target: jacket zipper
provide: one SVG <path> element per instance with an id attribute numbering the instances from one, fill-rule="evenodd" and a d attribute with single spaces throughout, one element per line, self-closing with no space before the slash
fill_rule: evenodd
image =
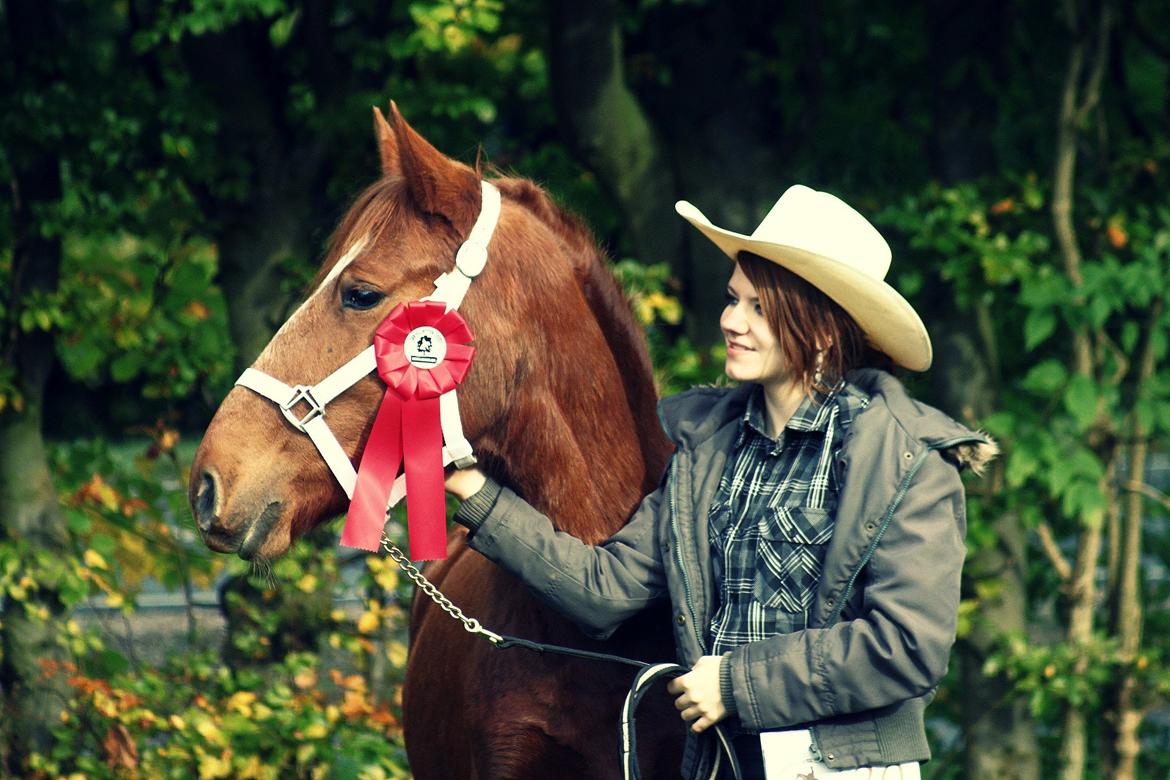
<path id="1" fill-rule="evenodd" d="M 669 478 L 669 488 L 668 492 L 671 518 L 671 528 L 676 562 L 682 575 L 687 608 L 689 612 L 692 629 L 701 653 L 706 649 L 697 626 L 696 612 L 693 601 L 691 583 L 682 557 L 680 540 L 676 499 L 677 477 L 677 464 L 673 464 Z"/>
<path id="2" fill-rule="evenodd" d="M 928 445 L 925 451 L 919 456 L 902 482 L 886 512 L 876 533 L 861 560 L 852 572 L 834 612 L 824 627 L 828 628 L 835 624 L 840 617 L 849 598 L 857 578 L 862 570 L 872 557 L 880 541 L 890 525 L 893 515 L 908 491 L 910 483 L 931 452 L 969 442 L 981 442 L 985 441 L 977 437 L 961 437 L 944 442 Z"/>

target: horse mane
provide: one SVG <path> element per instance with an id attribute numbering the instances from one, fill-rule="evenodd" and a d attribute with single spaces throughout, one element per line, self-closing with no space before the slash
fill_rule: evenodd
<path id="1" fill-rule="evenodd" d="M 591 231 L 579 217 L 563 209 L 536 183 L 526 178 L 502 176 L 491 180 L 503 195 L 525 208 L 550 229 L 562 243 L 573 263 L 574 271 L 588 304 L 602 331 L 617 364 L 624 369 L 621 373 L 626 397 L 635 423 L 646 469 L 642 491 L 649 492 L 657 486 L 669 454 L 669 446 L 657 418 L 657 396 L 648 349 L 640 325 L 635 318 L 624 292 L 609 269 L 607 256 L 598 245 Z"/>

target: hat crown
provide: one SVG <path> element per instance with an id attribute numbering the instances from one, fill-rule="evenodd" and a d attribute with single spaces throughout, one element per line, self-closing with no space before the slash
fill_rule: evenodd
<path id="1" fill-rule="evenodd" d="M 832 259 L 874 279 L 884 280 L 891 263 L 891 250 L 876 228 L 850 206 L 835 196 L 800 185 L 793 185 L 782 195 L 752 234 L 751 239 L 787 246 Z"/>

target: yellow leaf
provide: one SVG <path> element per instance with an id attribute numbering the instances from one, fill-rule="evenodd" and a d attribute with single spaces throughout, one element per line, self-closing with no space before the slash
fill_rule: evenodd
<path id="1" fill-rule="evenodd" d="M 357 623 L 357 628 L 359 632 L 365 634 L 372 633 L 378 626 L 379 621 L 377 615 L 372 612 L 364 612 L 359 619 Z"/>
<path id="2" fill-rule="evenodd" d="M 83 555 L 83 559 L 86 565 L 91 568 L 102 569 L 107 569 L 108 565 L 102 556 L 96 551 L 92 549 L 86 549 Z"/>
<path id="3" fill-rule="evenodd" d="M 199 775 L 202 780 L 210 780 L 216 778 L 230 777 L 232 770 L 230 759 L 223 756 L 215 757 L 217 756 L 206 755 L 201 758 L 199 764 Z"/>
<path id="4" fill-rule="evenodd" d="M 249 691 L 239 691 L 232 695 L 229 699 L 227 703 L 228 708 L 236 711 L 246 716 L 251 716 L 252 707 L 251 706 L 256 700 L 256 694 Z"/>
<path id="5" fill-rule="evenodd" d="M 394 569 L 386 568 L 379 572 L 375 576 L 375 580 L 379 587 L 386 591 L 393 591 L 397 588 L 399 581 L 398 572 Z"/>
<path id="6" fill-rule="evenodd" d="M 176 714 L 170 715 L 169 722 L 173 728 L 180 731 L 186 728 L 186 724 L 183 718 Z"/>
<path id="7" fill-rule="evenodd" d="M 212 744 L 221 745 L 226 743 L 225 737 L 221 729 L 209 719 L 203 719 L 195 727 L 197 732 L 205 739 Z"/>
<path id="8" fill-rule="evenodd" d="M 312 669 L 304 669 L 299 671 L 294 675 L 293 680 L 294 684 L 299 688 L 305 689 L 314 687 L 317 684 L 318 678 L 316 671 Z"/>
<path id="9" fill-rule="evenodd" d="M 296 587 L 306 593 L 311 593 L 315 591 L 317 587 L 318 581 L 316 576 L 311 574 L 305 574 L 297 583 Z"/>
<path id="10" fill-rule="evenodd" d="M 328 729 L 323 723 L 314 723 L 304 730 L 304 733 L 307 738 L 314 739 L 320 739 L 324 737 L 328 734 Z"/>
<path id="11" fill-rule="evenodd" d="M 118 593 L 108 593 L 106 596 L 106 605 L 110 608 L 118 608 L 123 606 L 125 602 L 124 597 Z"/>
<path id="12" fill-rule="evenodd" d="M 397 641 L 390 641 L 387 647 L 387 658 L 394 667 L 400 668 L 405 666 L 407 658 L 407 648 L 404 643 Z"/>

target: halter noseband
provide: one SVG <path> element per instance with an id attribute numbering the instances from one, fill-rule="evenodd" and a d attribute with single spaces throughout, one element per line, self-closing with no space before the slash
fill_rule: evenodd
<path id="1" fill-rule="evenodd" d="M 308 435 L 348 497 L 352 500 L 357 476 L 354 466 L 325 421 L 326 405 L 376 369 L 375 348 L 371 345 L 315 385 L 288 385 L 257 369 L 248 367 L 234 383 L 245 387 L 275 403 L 288 422 L 296 429 Z M 488 247 L 500 215 L 501 199 L 499 191 L 487 181 L 481 181 L 481 211 L 474 226 L 456 254 L 455 268 L 436 279 L 434 292 L 420 300 L 445 302 L 448 311 L 458 309 L 472 282 L 482 271 L 487 261 Z M 443 465 L 453 463 L 460 469 L 476 463 L 471 445 L 464 436 L 455 389 L 440 395 L 440 418 L 444 442 Z M 398 476 L 390 494 L 389 507 L 396 505 L 406 493 L 405 476 Z M 309 407 L 303 414 L 297 409 L 303 404 Z"/>

